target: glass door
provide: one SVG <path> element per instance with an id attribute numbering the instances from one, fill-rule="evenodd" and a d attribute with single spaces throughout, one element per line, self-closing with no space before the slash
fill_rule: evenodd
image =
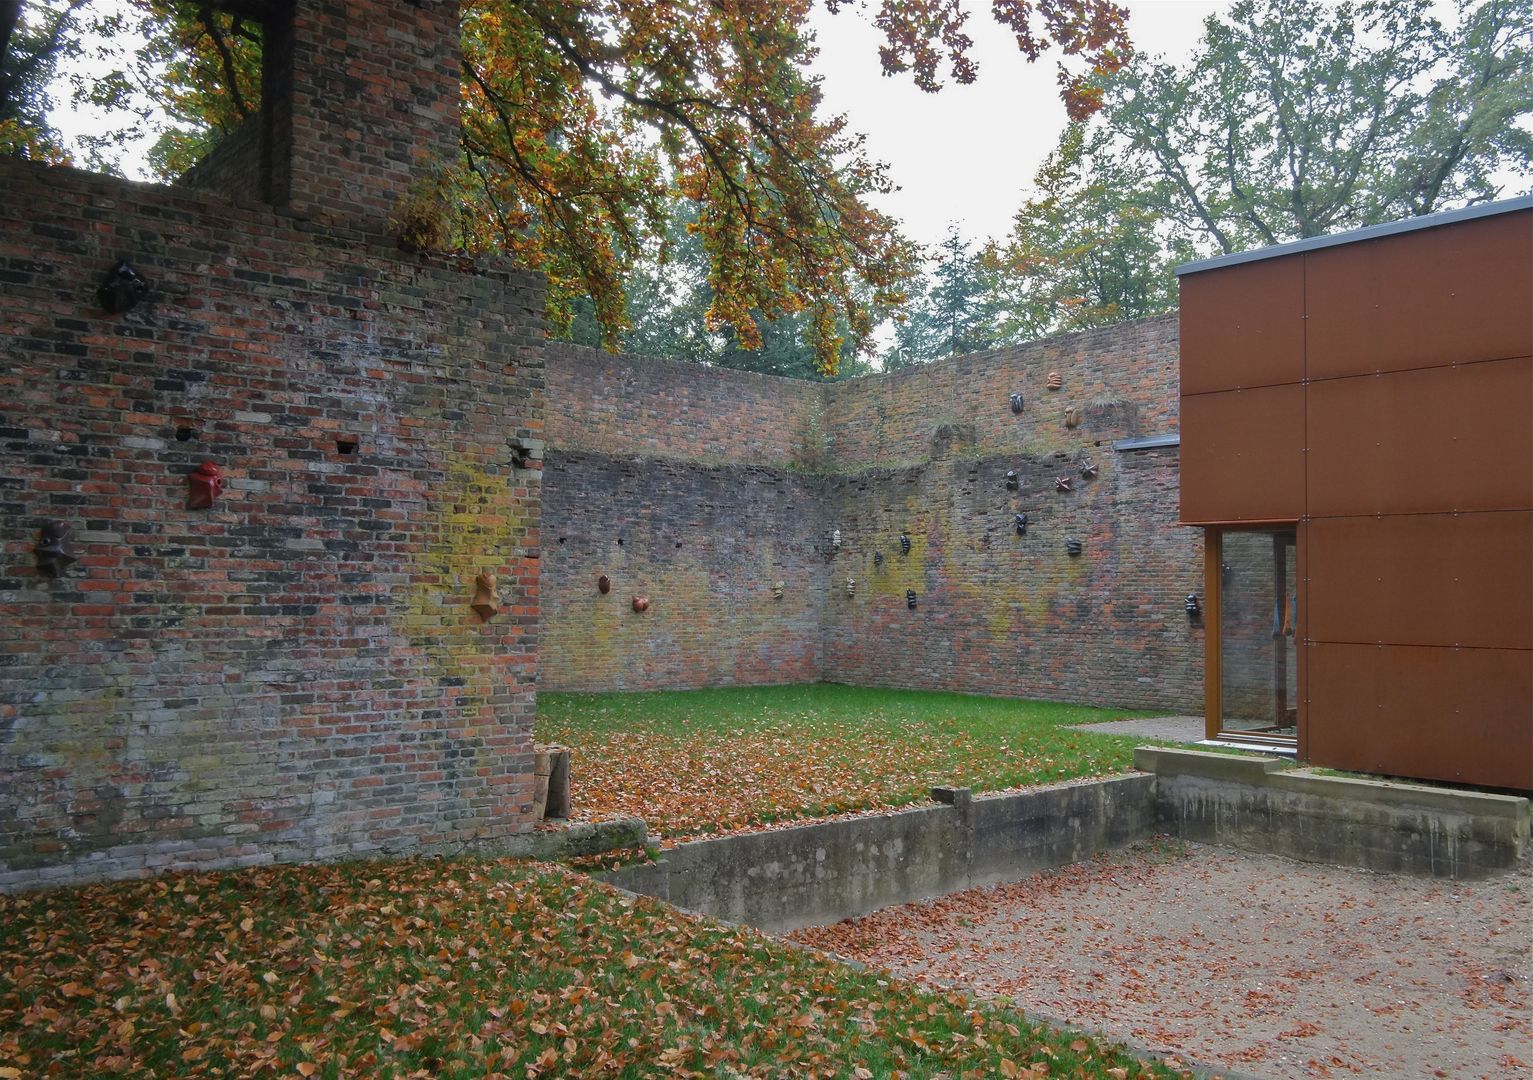
<path id="1" fill-rule="evenodd" d="M 1207 673 L 1208 694 L 1207 734 L 1209 738 L 1287 744 L 1296 742 L 1299 704 L 1297 638 L 1297 540 L 1295 527 L 1208 530 L 1209 592 L 1214 598 L 1214 634 Z"/>

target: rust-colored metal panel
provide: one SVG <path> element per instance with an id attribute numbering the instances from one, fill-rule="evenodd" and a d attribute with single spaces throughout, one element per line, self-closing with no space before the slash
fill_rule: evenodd
<path id="1" fill-rule="evenodd" d="M 1183 522 L 1297 520 L 1304 511 L 1304 465 L 1303 460 L 1304 410 L 1303 387 L 1295 385 L 1189 396 L 1183 399 L 1181 421 L 1181 513 Z"/>
<path id="2" fill-rule="evenodd" d="M 1180 345 L 1182 394 L 1196 394 L 1301 381 L 1304 375 L 1304 268 L 1302 255 L 1276 258 L 1184 275 L 1180 280 Z"/>
<path id="3" fill-rule="evenodd" d="M 1309 691 L 1307 749 L 1312 764 L 1351 770 L 1504 788 L 1533 789 L 1533 651 L 1310 643 L 1306 647 Z"/>
<path id="4" fill-rule="evenodd" d="M 1312 517 L 1533 508 L 1533 360 L 1524 358 L 1311 383 L 1307 389 L 1307 510 Z"/>
<path id="5" fill-rule="evenodd" d="M 1318 641 L 1533 649 L 1533 512 L 1513 511 L 1443 515 L 1410 515 L 1313 519 L 1306 530 L 1308 576 L 1307 635 Z"/>
<path id="6" fill-rule="evenodd" d="M 1519 211 L 1306 252 L 1307 376 L 1314 379 L 1533 355 L 1533 211 Z"/>

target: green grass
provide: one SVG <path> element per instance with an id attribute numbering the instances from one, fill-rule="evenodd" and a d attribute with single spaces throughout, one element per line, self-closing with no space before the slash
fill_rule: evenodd
<path id="1" fill-rule="evenodd" d="M 272 867 L 0 897 L 0 1078 L 257 1076 L 497 1078 L 564 1077 L 980 1077 L 1041 1075 L 1115 1078 L 1178 1075 L 1089 1038 L 1034 1026 L 1018 1015 L 955 993 L 934 993 L 733 927 L 684 916 L 659 903 L 617 893 L 565 870 L 503 860 L 463 859 Z"/>
<path id="2" fill-rule="evenodd" d="M 991 791 L 1125 772 L 1132 767 L 1132 748 L 1147 740 L 1067 730 L 1070 725 L 1119 719 L 1148 713 L 947 693 L 818 685 L 612 694 L 541 693 L 535 735 L 539 742 L 572 746 L 572 789 L 577 813 L 591 818 L 625 814 L 643 817 L 655 835 L 667 841 L 843 812 L 892 808 L 926 799 L 932 785 L 945 784 Z"/>

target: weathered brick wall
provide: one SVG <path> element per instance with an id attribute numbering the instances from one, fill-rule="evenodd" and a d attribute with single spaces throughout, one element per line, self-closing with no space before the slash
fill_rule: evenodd
<path id="1" fill-rule="evenodd" d="M 657 457 L 623 457 L 550 449 L 545 469 L 544 583 L 549 596 L 540 657 L 540 686 L 560 690 L 628 690 L 814 682 L 820 678 L 820 611 L 830 568 L 823 549 L 818 478 L 760 466 L 700 464 Z M 636 613 L 631 600 L 636 594 L 649 598 L 649 610 Z M 597 591 L 600 574 L 613 583 L 607 596 Z"/>
<path id="2" fill-rule="evenodd" d="M 246 122 L 223 138 L 210 153 L 175 181 L 178 185 L 219 193 L 239 202 L 260 202 L 266 198 L 262 136 L 262 123 L 256 118 Z"/>
<path id="3" fill-rule="evenodd" d="M 1187 591 L 1201 591 L 1201 544 L 1196 531 L 1176 527 L 1177 461 L 1175 448 L 1121 453 L 1094 451 L 1100 469 L 1095 480 L 1081 477 L 1073 455 L 1035 459 L 1019 455 L 954 458 L 830 479 L 827 518 L 847 539 L 833 566 L 835 581 L 857 578 L 856 596 L 831 595 L 826 604 L 823 679 L 854 684 L 942 689 L 1093 704 L 1195 711 L 1201 692 L 1202 629 L 1189 622 L 1181 600 Z M 1028 515 L 1027 534 L 1018 536 L 1013 518 L 1020 510 Z M 1056 491 L 1055 477 L 1073 476 L 1070 492 Z M 1007 490 L 1006 471 L 1017 471 L 1020 491 Z M 1067 555 L 1066 539 L 1080 540 L 1081 555 Z M 907 555 L 898 542 L 902 531 L 912 542 Z M 917 608 L 908 609 L 906 591 L 917 593 Z"/>
<path id="4" fill-rule="evenodd" d="M 0 551 L 0 887 L 198 862 L 230 863 L 393 849 L 442 848 L 528 828 L 538 618 L 540 461 L 517 467 L 508 439 L 539 449 L 542 436 L 541 282 L 529 276 L 407 256 L 265 212 L 239 211 L 209 195 L 0 161 L 0 224 Z M 130 258 L 154 289 L 127 315 L 104 315 L 95 288 L 119 256 Z M 32 550 L 48 520 L 67 522 L 78 561 L 56 580 L 38 575 Z M 213 509 L 187 509 L 187 472 L 204 459 L 222 467 L 229 489 Z M 468 608 L 475 574 L 500 575 L 501 613 L 486 624 Z"/>
<path id="5" fill-rule="evenodd" d="M 639 455 L 710 464 L 738 463 L 774 467 L 810 468 L 822 455 L 821 423 L 822 387 L 815 383 L 648 357 L 611 355 L 603 351 L 564 343 L 548 344 L 547 432 L 550 446 L 614 456 Z"/>
<path id="6" fill-rule="evenodd" d="M 1202 628 L 1186 618 L 1181 597 L 1202 590 L 1201 535 L 1177 525 L 1177 449 L 1114 452 L 1111 441 L 1130 435 L 1173 433 L 1176 427 L 1177 320 L 1169 316 L 875 377 L 822 386 L 669 362 L 561 348 L 550 357 L 543 688 L 608 689 L 819 680 L 946 689 L 1197 712 L 1201 702 Z M 633 614 L 627 602 L 639 585 L 675 599 L 675 625 Z M 594 583 L 601 572 L 614 579 L 613 595 L 599 598 Z M 1012 520 L 1019 510 L 1030 515 L 1029 535 L 1017 538 Z M 773 658 L 767 675 L 749 675 L 756 657 Z M 786 579 L 785 601 L 770 602 L 771 583 Z M 1099 466 L 1093 480 L 1079 475 L 1083 455 Z M 1082 556 L 1065 555 L 1065 537 L 1082 540 Z M 1080 424 L 1066 427 L 1064 409 L 1079 408 Z M 1025 397 L 1022 414 L 1010 411 L 1010 393 Z M 842 531 L 842 551 L 830 552 L 831 530 Z M 1019 491 L 1005 488 L 1007 470 L 1019 473 Z M 1061 390 L 1045 389 L 1051 370 L 1061 374 Z M 910 556 L 898 548 L 902 530 L 912 539 Z M 906 589 L 918 593 L 917 610 L 906 609 Z M 1071 477 L 1071 492 L 1055 491 L 1059 476 Z"/>
<path id="7" fill-rule="evenodd" d="M 1114 452 L 1112 442 L 1130 436 L 1174 433 L 1177 426 L 1177 322 L 1174 314 L 826 387 L 825 427 L 830 434 L 827 528 L 841 528 L 848 542 L 834 573 L 867 583 L 853 599 L 834 598 L 826 607 L 823 677 L 831 681 L 958 690 L 1098 704 L 1198 711 L 1202 685 L 1202 628 L 1188 621 L 1181 598 L 1202 591 L 1201 536 L 1177 525 L 1177 449 Z M 1017 537 L 1013 517 L 1020 511 L 1028 515 L 1028 534 Z M 1066 554 L 1066 538 L 1081 540 L 1081 556 Z M 1085 458 L 1098 466 L 1095 478 L 1081 475 Z M 902 531 L 912 539 L 909 556 L 897 544 Z M 1009 395 L 1021 392 L 1023 409 L 1013 413 Z M 1018 491 L 1006 488 L 1006 472 L 1017 472 Z M 906 608 L 906 590 L 917 592 L 917 609 Z M 1059 374 L 1060 389 L 1048 389 L 1050 373 Z M 1057 478 L 1068 478 L 1071 491 L 1057 490 Z M 1065 420 L 1071 408 L 1079 412 L 1074 427 Z"/>
<path id="8" fill-rule="evenodd" d="M 459 98 L 461 91 L 459 0 L 298 0 L 291 21 L 282 21 L 268 29 L 264 93 L 270 105 L 272 202 L 318 220 L 379 232 L 401 198 L 438 163 L 454 163 L 459 153 Z"/>
<path id="9" fill-rule="evenodd" d="M 822 395 L 816 384 L 672 361 L 620 356 L 571 345 L 549 346 L 544 578 L 545 610 L 539 686 L 559 690 L 649 689 L 817 681 L 820 676 L 820 612 L 827 574 L 819 479 L 803 469 L 821 450 L 815 440 Z M 650 597 L 650 610 L 636 614 L 630 601 L 636 593 Z M 613 581 L 610 595 L 597 592 L 597 576 L 605 574 Z M 776 582 L 783 582 L 783 598 L 773 596 Z"/>
<path id="10" fill-rule="evenodd" d="M 842 472 L 920 462 L 936 454 L 1011 454 L 1019 451 L 1040 457 L 1102 438 L 1173 433 L 1178 429 L 1177 318 L 1173 314 L 1000 350 L 969 355 L 905 370 L 825 386 L 826 466 Z M 1072 430 L 1064 425 L 1065 410 L 1077 408 L 1082 422 Z M 1012 414 L 1008 397 L 1023 393 L 1023 413 Z M 1047 390 L 1049 372 L 1060 374 L 1061 389 Z"/>

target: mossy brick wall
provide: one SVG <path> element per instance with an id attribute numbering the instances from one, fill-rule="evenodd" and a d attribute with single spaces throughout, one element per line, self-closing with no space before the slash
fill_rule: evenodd
<path id="1" fill-rule="evenodd" d="M 1202 589 L 1202 535 L 1177 525 L 1178 449 L 1116 452 L 1112 443 L 1129 436 L 1171 434 L 1177 430 L 1177 321 L 1173 314 L 829 386 L 824 414 L 831 471 L 825 500 L 826 523 L 849 538 L 836 572 L 868 582 L 853 599 L 826 604 L 823 678 L 837 682 L 956 690 L 1106 705 L 1201 711 L 1203 628 L 1187 619 L 1181 598 Z M 1027 535 L 1015 534 L 1017 512 L 1028 514 Z M 1081 541 L 1081 556 L 1066 554 L 1066 539 Z M 1023 394 L 1022 413 L 1011 411 L 1010 394 Z M 1006 471 L 1018 473 L 1018 491 L 1006 488 Z M 912 539 L 909 556 L 897 544 L 902 531 Z M 1081 475 L 1087 458 L 1098 467 L 1094 478 Z M 906 590 L 917 593 L 917 609 L 906 608 Z M 1074 408 L 1080 421 L 1069 427 L 1065 410 Z M 1059 374 L 1060 389 L 1048 390 L 1050 373 Z"/>
<path id="2" fill-rule="evenodd" d="M 0 161 L 0 352 L 0 552 L 0 887 L 172 867 L 307 858 L 386 850 L 443 850 L 529 829 L 538 600 L 543 372 L 542 283 L 530 275 L 414 256 L 271 211 L 237 210 L 216 196 Z M 128 257 L 153 285 L 148 299 L 122 316 L 102 313 L 95 288 L 118 257 Z M 56 580 L 38 575 L 32 551 L 47 520 L 67 522 L 78 561 Z M 186 473 L 205 459 L 223 468 L 229 489 L 213 509 L 188 510 Z M 499 574 L 502 611 L 487 624 L 469 609 L 474 575 Z M 510 439 L 534 451 L 518 468 Z"/>
<path id="3" fill-rule="evenodd" d="M 826 603 L 822 677 L 832 682 L 961 691 L 1093 704 L 1195 711 L 1201 694 L 1202 629 L 1186 617 L 1181 597 L 1200 590 L 1201 550 L 1196 532 L 1176 527 L 1178 454 L 1175 448 L 1120 453 L 1093 451 L 1100 470 L 1094 480 L 1081 477 L 1075 455 L 954 457 L 829 479 L 826 501 L 830 520 L 850 538 L 835 562 L 837 579 L 852 575 L 863 584 L 852 598 L 833 596 Z M 1013 516 L 1020 511 L 1029 516 L 1026 535 L 1017 535 Z M 1017 471 L 1020 491 L 1006 489 L 1006 471 Z M 1057 491 L 1055 478 L 1073 476 L 1071 492 Z M 1066 539 L 1080 540 L 1081 555 L 1067 555 Z M 905 555 L 897 540 L 903 531 L 912 541 Z M 917 593 L 917 608 L 907 608 L 906 591 Z"/>
<path id="4" fill-rule="evenodd" d="M 544 576 L 560 600 L 545 622 L 540 659 L 540 686 L 565 690 L 646 690 L 684 687 L 815 682 L 820 678 L 820 610 L 830 567 L 821 550 L 820 486 L 816 478 L 761 466 L 700 464 L 656 457 L 618 457 L 551 449 L 545 472 L 545 513 L 552 528 L 545 533 Z M 597 578 L 604 573 L 613 583 L 608 595 L 599 593 Z M 648 611 L 634 611 L 634 595 L 649 597 Z"/>
<path id="5" fill-rule="evenodd" d="M 817 681 L 820 677 L 819 622 L 828 569 L 820 518 L 820 481 L 803 467 L 820 450 L 813 442 L 821 389 L 814 384 L 670 361 L 612 355 L 571 345 L 549 346 L 548 451 L 545 472 L 544 591 L 551 599 L 544 616 L 539 686 L 561 690 L 630 690 Z M 613 582 L 610 594 L 598 593 L 597 578 L 605 573 Z M 633 611 L 634 595 L 649 597 L 648 611 Z"/>
<path id="6" fill-rule="evenodd" d="M 592 690 L 825 680 L 860 684 L 933 688 L 1184 711 L 1201 708 L 1203 630 L 1186 618 L 1181 597 L 1202 590 L 1201 535 L 1177 525 L 1178 450 L 1113 451 L 1117 438 L 1176 432 L 1177 326 L 1174 315 L 842 383 L 820 385 L 567 348 L 550 354 L 543 688 Z M 650 613 L 632 614 L 628 596 L 653 582 Z M 594 582 L 602 572 L 614 579 L 613 595 L 599 598 Z M 1099 468 L 1094 479 L 1080 476 L 1080 461 L 1089 456 Z M 1028 536 L 1015 535 L 1014 514 L 1030 516 Z M 1066 537 L 1082 541 L 1082 556 L 1066 555 Z M 1009 394 L 1024 393 L 1023 413 L 1011 412 Z M 677 608 L 674 625 L 663 621 L 668 594 Z M 754 677 L 760 656 L 774 658 L 770 672 Z M 784 601 L 769 599 L 778 579 L 786 582 Z M 1066 427 L 1064 411 L 1077 407 L 1080 424 Z M 1008 469 L 1019 474 L 1019 491 L 1005 488 Z M 1046 390 L 1050 371 L 1062 377 L 1059 391 Z M 912 540 L 909 556 L 897 544 L 902 531 Z M 839 553 L 828 542 L 836 528 L 843 534 Z M 1071 491 L 1056 491 L 1057 477 L 1070 477 Z M 917 609 L 906 607 L 906 590 L 917 592 Z"/>

